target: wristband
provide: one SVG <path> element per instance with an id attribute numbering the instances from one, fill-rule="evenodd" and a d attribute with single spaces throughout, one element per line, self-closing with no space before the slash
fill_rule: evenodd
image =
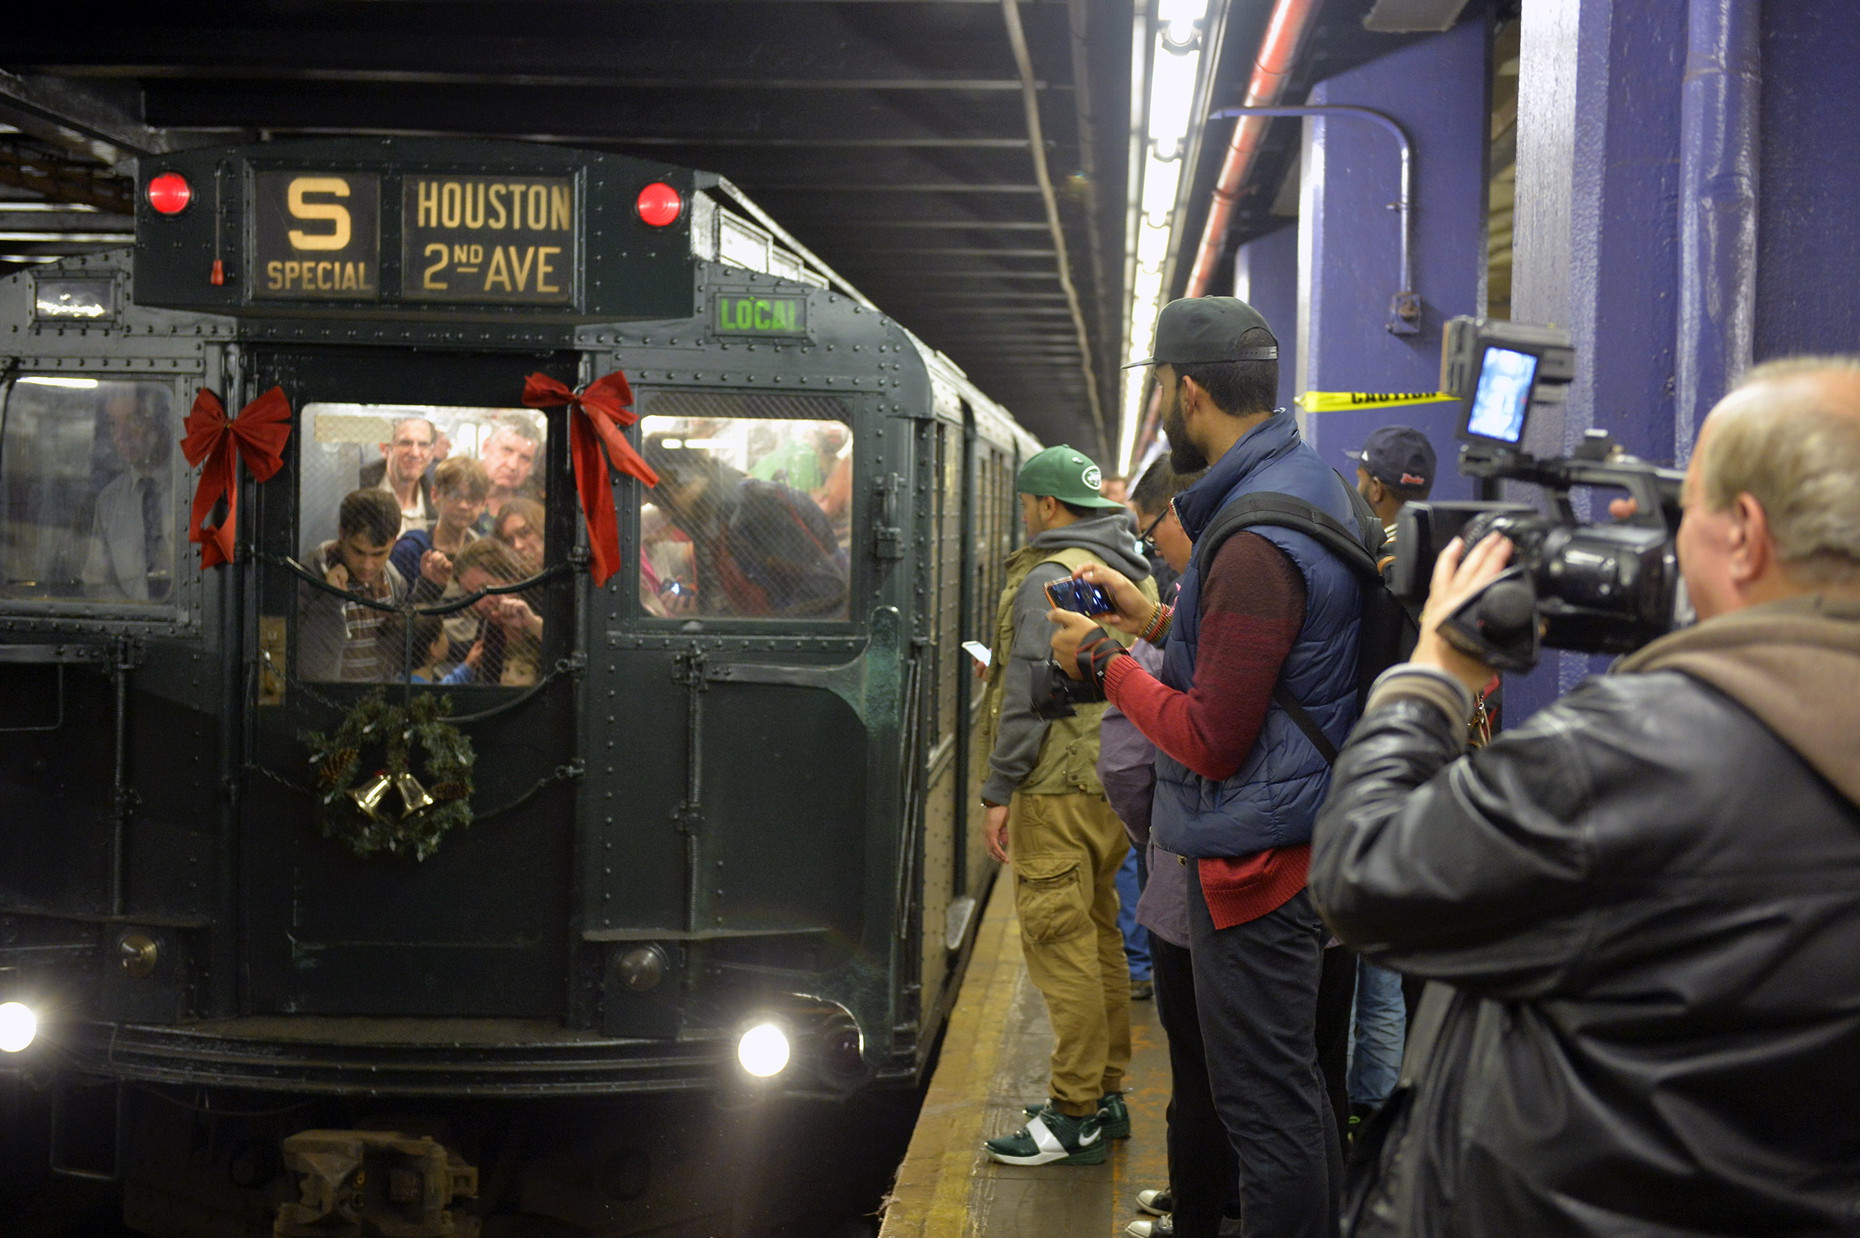
<path id="1" fill-rule="evenodd" d="M 1152 645 L 1160 645 L 1170 629 L 1173 612 L 1171 607 L 1158 602 L 1139 637 Z"/>
<path id="2" fill-rule="evenodd" d="M 1096 688 L 1098 699 L 1103 699 L 1106 672 L 1113 659 L 1127 652 L 1108 632 L 1101 628 L 1097 628 L 1081 640 L 1075 656 L 1077 666 L 1086 680 Z"/>

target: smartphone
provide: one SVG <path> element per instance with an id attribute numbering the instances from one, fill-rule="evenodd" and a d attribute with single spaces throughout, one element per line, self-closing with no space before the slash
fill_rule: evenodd
<path id="1" fill-rule="evenodd" d="M 1048 598 L 1056 608 L 1089 615 L 1112 613 L 1117 609 L 1105 590 L 1094 584 L 1074 578 L 1066 578 L 1049 583 L 1045 588 Z"/>
<path id="2" fill-rule="evenodd" d="M 992 656 L 989 647 L 977 641 L 964 641 L 961 646 L 981 667 L 986 668 L 990 665 Z"/>

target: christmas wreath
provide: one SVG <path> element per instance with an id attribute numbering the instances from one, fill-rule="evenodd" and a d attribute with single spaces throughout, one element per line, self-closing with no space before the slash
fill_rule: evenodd
<path id="1" fill-rule="evenodd" d="M 360 699 L 332 736 L 308 732 L 301 737 L 309 745 L 316 774 L 319 823 L 324 835 L 343 843 L 359 858 L 382 852 L 423 860 L 433 854 L 447 830 L 470 825 L 473 817 L 469 802 L 474 754 L 468 738 L 446 719 L 452 710 L 449 697 L 421 694 L 406 707 L 390 704 L 381 690 Z"/>

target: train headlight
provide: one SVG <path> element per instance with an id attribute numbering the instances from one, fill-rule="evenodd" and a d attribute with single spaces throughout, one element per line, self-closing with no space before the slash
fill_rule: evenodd
<path id="1" fill-rule="evenodd" d="M 20 1002 L 7 1002 L 0 1005 L 0 1052 L 17 1053 L 28 1047 L 36 1037 L 37 1017 L 29 1007 Z"/>
<path id="2" fill-rule="evenodd" d="M 738 1047 L 739 1062 L 747 1073 L 758 1078 L 770 1078 L 780 1073 L 788 1065 L 791 1055 L 791 1046 L 789 1038 L 782 1028 L 771 1022 L 764 1022 L 752 1027 L 741 1036 Z"/>

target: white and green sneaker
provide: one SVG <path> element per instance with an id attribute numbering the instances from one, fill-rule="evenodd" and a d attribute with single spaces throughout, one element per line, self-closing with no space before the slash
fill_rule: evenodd
<path id="1" fill-rule="evenodd" d="M 1130 1138 L 1131 1133 L 1130 1117 L 1127 1105 L 1121 1092 L 1113 1092 L 1102 1095 L 1097 1116 L 1105 1138 L 1110 1139 Z M 1049 1099 L 1046 1103 L 1025 1106 L 1024 1111 L 1029 1118 L 1036 1116 L 1045 1108 L 1056 1108 L 1056 1104 Z"/>
<path id="2" fill-rule="evenodd" d="M 985 1141 L 985 1149 L 991 1158 L 1001 1163 L 1017 1165 L 1070 1164 L 1097 1164 L 1105 1161 L 1107 1141 L 1100 1125 L 1100 1114 L 1079 1118 L 1068 1117 L 1049 1105 L 1043 1107 L 1015 1134 Z"/>

